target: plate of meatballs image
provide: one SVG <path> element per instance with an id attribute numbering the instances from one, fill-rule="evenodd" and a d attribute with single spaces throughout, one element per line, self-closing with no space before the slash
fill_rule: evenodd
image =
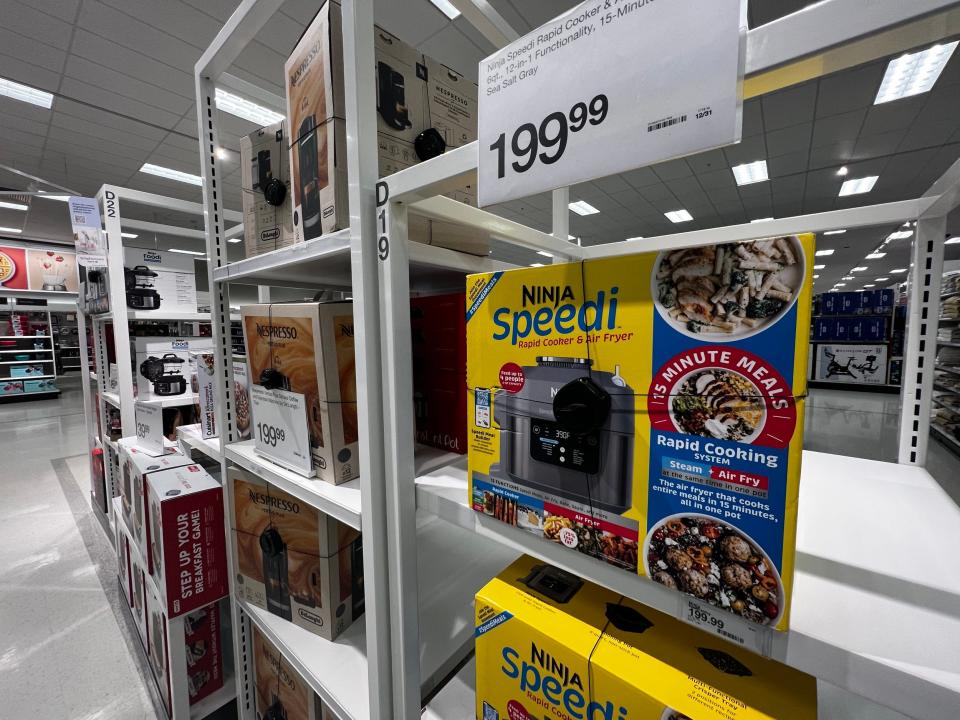
<path id="1" fill-rule="evenodd" d="M 734 613 L 760 625 L 775 625 L 783 613 L 784 593 L 782 582 L 778 571 L 768 556 L 752 538 L 738 528 L 711 516 L 689 513 L 682 513 L 665 517 L 651 529 L 645 540 L 643 550 L 644 566 L 648 577 L 665 586 L 691 595 L 714 606 Z"/>

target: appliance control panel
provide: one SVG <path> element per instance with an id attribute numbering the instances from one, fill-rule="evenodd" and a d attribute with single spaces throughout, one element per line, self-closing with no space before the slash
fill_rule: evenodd
<path id="1" fill-rule="evenodd" d="M 533 419 L 531 423 L 530 448 L 531 457 L 539 461 L 589 474 L 599 473 L 600 457 L 600 440 L 599 433 L 578 434 L 563 429 L 555 422 Z"/>

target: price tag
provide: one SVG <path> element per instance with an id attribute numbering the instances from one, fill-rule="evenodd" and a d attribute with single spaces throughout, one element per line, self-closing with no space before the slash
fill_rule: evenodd
<path id="1" fill-rule="evenodd" d="M 254 446 L 256 452 L 290 469 L 309 477 L 316 475 L 312 465 L 305 395 L 277 389 L 271 390 L 255 384 L 251 386 L 250 398 L 252 407 Z"/>
<path id="2" fill-rule="evenodd" d="M 746 28 L 746 0 L 686 0 L 682 3 L 647 0 L 588 0 L 480 62 L 479 73 L 479 205 L 485 206 L 624 171 L 740 141 L 742 126 L 742 83 Z"/>
<path id="3" fill-rule="evenodd" d="M 135 402 L 135 418 L 137 446 L 146 453 L 155 456 L 159 456 L 165 454 L 163 429 L 162 408 L 142 402 Z"/>
<path id="4" fill-rule="evenodd" d="M 683 595 L 680 599 L 679 617 L 687 622 L 737 645 L 762 654 L 768 654 L 766 643 L 767 629 L 756 625 L 725 611 L 717 609 Z"/>

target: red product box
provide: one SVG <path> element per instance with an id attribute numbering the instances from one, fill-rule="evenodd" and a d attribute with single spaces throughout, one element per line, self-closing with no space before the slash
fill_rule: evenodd
<path id="1" fill-rule="evenodd" d="M 449 451 L 464 454 L 467 448 L 466 367 L 466 344 L 465 292 L 411 298 L 411 318 L 414 400 L 417 442 Z"/>
<path id="2" fill-rule="evenodd" d="M 152 567 L 151 572 L 171 618 L 185 614 L 219 599 L 229 593 L 222 486 L 200 466 L 194 464 L 153 473 L 147 477 L 148 516 L 146 532 Z"/>
<path id="3" fill-rule="evenodd" d="M 222 658 L 220 608 L 218 602 L 207 607 L 201 608 L 183 617 L 185 651 L 189 700 L 191 705 L 205 698 L 222 687 L 224 683 Z"/>

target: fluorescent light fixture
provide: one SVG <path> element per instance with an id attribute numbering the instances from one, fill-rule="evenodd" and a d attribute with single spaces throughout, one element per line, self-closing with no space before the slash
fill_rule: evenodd
<path id="1" fill-rule="evenodd" d="M 544 267 L 544 264 L 540 263 L 533 263 L 529 266 L 535 268 Z"/>
<path id="2" fill-rule="evenodd" d="M 138 234 L 131 233 L 125 232 L 121 232 L 121 237 L 125 238 L 134 239 L 138 237 Z"/>
<path id="3" fill-rule="evenodd" d="M 878 180 L 878 176 L 866 176 L 866 177 L 850 180 L 844 182 L 839 193 L 840 197 L 867 193 L 871 191 Z"/>
<path id="4" fill-rule="evenodd" d="M 913 236 L 913 230 L 904 230 L 900 231 L 896 231 L 890 234 L 885 240 L 889 241 L 904 239 L 909 238 Z"/>
<path id="5" fill-rule="evenodd" d="M 636 237 L 626 238 L 626 241 L 630 241 L 635 240 L 645 239 L 645 236 L 634 236 Z"/>
<path id="6" fill-rule="evenodd" d="M 216 106 L 220 110 L 262 126 L 274 124 L 284 119 L 284 115 L 235 95 L 217 87 L 216 92 Z"/>
<path id="7" fill-rule="evenodd" d="M 447 16 L 448 19 L 452 20 L 456 18 L 460 15 L 460 11 L 448 0 L 430 0 L 433 5 Z"/>
<path id="8" fill-rule="evenodd" d="M 568 239 L 569 241 L 573 241 L 577 239 L 575 236 L 571 235 L 568 234 Z"/>
<path id="9" fill-rule="evenodd" d="M 815 251 L 815 255 L 819 257 L 824 256 L 829 256 L 835 253 L 835 249 L 823 249 Z"/>
<path id="10" fill-rule="evenodd" d="M 19 203 L 15 203 L 0 201 L 0 208 L 11 209 L 9 210 L 27 211 L 29 208 L 29 206 L 24 204 Z"/>
<path id="11" fill-rule="evenodd" d="M 847 175 L 849 171 L 847 167 L 843 166 L 837 170 L 837 175 L 841 176 L 845 176 Z"/>
<path id="12" fill-rule="evenodd" d="M 0 227 L 0 233 L 5 233 L 18 234 L 22 233 L 22 229 L 18 228 Z"/>
<path id="13" fill-rule="evenodd" d="M 881 259 L 886 256 L 886 252 L 873 252 L 873 253 L 866 255 L 864 259 L 870 259 L 872 260 L 877 259 Z"/>
<path id="14" fill-rule="evenodd" d="M 679 223 L 691 221 L 694 219 L 686 209 L 679 209 L 681 210 L 672 211 L 664 213 L 665 217 L 673 223 Z"/>
<path id="15" fill-rule="evenodd" d="M 773 221 L 776 218 L 770 217 L 765 217 L 767 218 L 762 218 L 751 220 L 751 224 L 758 223 Z"/>
<path id="16" fill-rule="evenodd" d="M 860 272 L 868 270 L 868 266 L 859 266 L 851 269 L 851 272 Z"/>
<path id="17" fill-rule="evenodd" d="M 536 252 L 539 255 L 550 258 L 552 258 L 555 256 L 551 253 L 546 251 L 540 250 Z"/>
<path id="18" fill-rule="evenodd" d="M 167 179 L 199 186 L 202 186 L 202 179 L 199 175 L 195 175 L 180 171 L 155 165 L 146 162 L 140 169 L 141 172 L 161 177 Z"/>
<path id="19" fill-rule="evenodd" d="M 945 244 L 955 244 L 960 243 L 960 236 L 954 236 L 956 237 L 951 237 L 945 240 Z"/>
<path id="20" fill-rule="evenodd" d="M 817 279 L 821 276 L 818 274 L 814 274 L 813 277 L 815 279 Z"/>
<path id="21" fill-rule="evenodd" d="M 892 274 L 897 274 L 906 273 L 908 269 L 904 269 L 903 268 L 899 269 L 895 269 L 888 271 Z"/>
<path id="22" fill-rule="evenodd" d="M 582 216 L 596 214 L 600 211 L 585 201 L 581 200 L 573 202 L 569 203 L 568 207 L 572 211 Z"/>
<path id="23" fill-rule="evenodd" d="M 68 202 L 70 195 L 49 194 L 44 191 L 38 191 L 43 197 L 43 199 L 55 200 L 59 201 Z"/>
<path id="24" fill-rule="evenodd" d="M 874 103 L 881 104 L 921 94 L 931 90 L 958 45 L 958 41 L 946 44 L 938 44 L 918 52 L 905 54 L 890 61 Z"/>
<path id="25" fill-rule="evenodd" d="M 836 283 L 834 287 L 845 287 L 846 285 L 847 284 L 842 282 L 840 283 Z"/>
<path id="26" fill-rule="evenodd" d="M 866 288 L 870 288 L 875 287 L 875 284 L 864 284 L 863 287 Z"/>
<path id="27" fill-rule="evenodd" d="M 854 276 L 845 276 L 841 278 L 844 280 L 851 280 L 855 279 Z"/>
<path id="28" fill-rule="evenodd" d="M 168 251 L 169 252 L 198 256 L 202 256 L 206 254 L 201 251 L 193 251 L 184 249 L 176 248 L 169 248 Z"/>
<path id="29" fill-rule="evenodd" d="M 877 279 L 876 277 L 876 282 L 881 282 L 890 280 L 889 279 L 889 277 L 878 277 Z"/>
<path id="30" fill-rule="evenodd" d="M 848 231 L 845 229 L 839 229 L 837 230 L 826 231 L 822 234 L 825 235 L 837 235 L 846 233 Z"/>
<path id="31" fill-rule="evenodd" d="M 0 95 L 48 109 L 52 106 L 53 98 L 52 94 L 38 89 L 9 80 L 4 78 L 0 78 Z"/>
<path id="32" fill-rule="evenodd" d="M 228 244 L 229 243 L 233 244 L 242 242 L 243 238 L 233 238 L 228 240 Z"/>
<path id="33" fill-rule="evenodd" d="M 760 160 L 751 163 L 743 164 L 733 167 L 732 171 L 739 187 L 740 186 L 766 181 L 769 179 L 768 175 L 767 164 L 765 160 Z"/>
<path id="34" fill-rule="evenodd" d="M 820 270 L 825 268 L 826 266 L 825 264 L 822 264 L 818 265 L 814 265 L 814 269 L 816 270 Z"/>

